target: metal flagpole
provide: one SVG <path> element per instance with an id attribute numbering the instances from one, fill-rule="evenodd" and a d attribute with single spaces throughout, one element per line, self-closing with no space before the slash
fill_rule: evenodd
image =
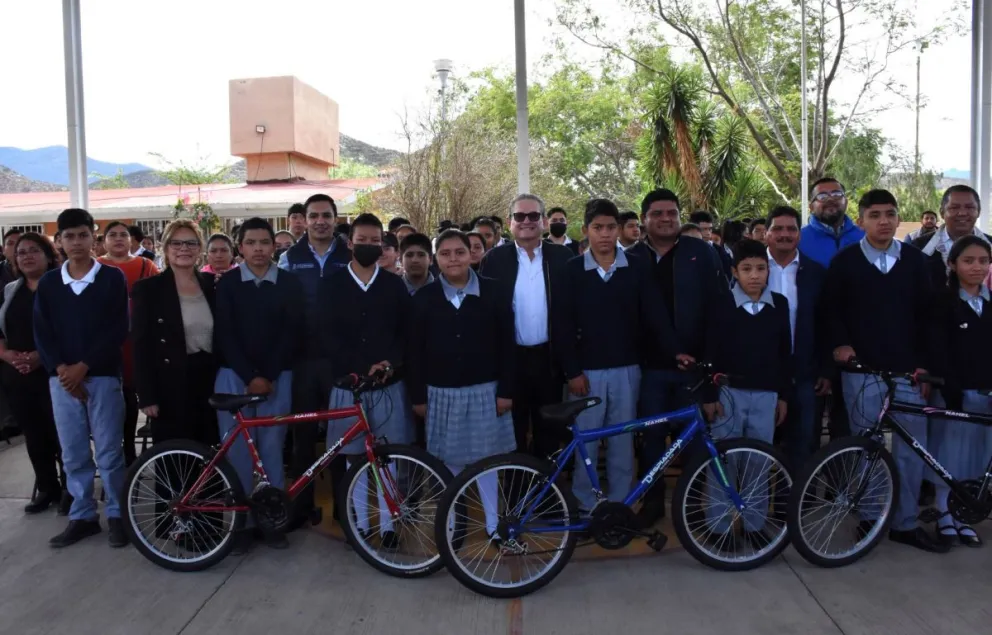
<path id="1" fill-rule="evenodd" d="M 808 106 L 807 83 L 807 49 L 806 26 L 806 0 L 800 0 L 801 10 L 801 121 L 802 126 L 801 137 L 801 186 L 802 214 L 804 226 L 808 221 L 809 213 L 809 176 L 808 153 Z"/>
<path id="2" fill-rule="evenodd" d="M 67 121 L 68 134 L 70 203 L 73 208 L 88 208 L 88 180 L 86 154 L 82 64 L 81 49 L 80 0 L 63 0 L 63 23 Z"/>
<path id="3" fill-rule="evenodd" d="M 530 187 L 529 125 L 528 119 L 527 82 L 525 11 L 525 0 L 514 0 L 516 69 L 516 105 L 517 129 L 518 193 L 529 193 Z"/>

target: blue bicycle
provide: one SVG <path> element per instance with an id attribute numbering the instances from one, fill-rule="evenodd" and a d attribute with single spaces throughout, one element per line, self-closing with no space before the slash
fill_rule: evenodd
<path id="1" fill-rule="evenodd" d="M 589 397 L 546 407 L 541 412 L 546 422 L 568 427 L 574 437 L 565 449 L 550 461 L 519 454 L 496 455 L 469 466 L 453 479 L 441 500 L 435 518 L 435 541 L 445 566 L 459 582 L 478 593 L 497 598 L 521 597 L 547 585 L 566 566 L 576 547 L 594 544 L 606 549 L 621 549 L 638 537 L 646 538 L 650 547 L 659 552 L 668 540 L 664 533 L 640 526 L 633 507 L 664 474 L 664 470 L 691 444 L 695 445 L 676 484 L 671 505 L 675 531 L 682 546 L 701 563 L 720 570 L 735 571 L 753 569 L 776 557 L 787 546 L 786 509 L 792 483 L 783 454 L 767 443 L 743 438 L 715 441 L 699 404 L 675 411 L 608 427 L 585 430 L 574 429 L 575 418 L 584 410 L 601 405 L 601 398 Z M 658 426 L 675 426 L 688 423 L 661 458 L 640 479 L 622 502 L 606 500 L 585 444 Z M 597 504 L 591 511 L 581 512 L 570 488 L 564 483 L 563 474 L 576 451 L 579 458 L 575 469 L 586 469 Z M 696 368 L 706 373 L 691 390 L 694 394 L 706 384 L 725 385 L 725 378 L 701 363 Z"/>

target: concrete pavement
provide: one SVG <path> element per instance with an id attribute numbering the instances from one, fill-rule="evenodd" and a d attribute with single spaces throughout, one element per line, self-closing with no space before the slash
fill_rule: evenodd
<path id="1" fill-rule="evenodd" d="M 0 446 L 0 635 L 70 634 L 266 634 L 275 632 L 409 635 L 654 633 L 703 634 L 989 635 L 992 631 L 992 547 L 976 550 L 960 548 L 945 556 L 928 555 L 886 542 L 864 561 L 843 570 L 822 570 L 810 566 L 792 551 L 764 568 L 739 575 L 708 570 L 681 551 L 635 558 L 573 562 L 548 588 L 519 601 L 495 601 L 472 594 L 443 573 L 424 580 L 402 581 L 375 572 L 341 543 L 312 530 L 293 533 L 288 551 L 272 551 L 260 546 L 246 557 L 230 557 L 212 570 L 196 574 L 177 574 L 157 568 L 132 549 L 111 550 L 104 534 L 59 552 L 48 548 L 47 539 L 62 530 L 65 520 L 49 513 L 27 518 L 20 511 L 30 493 L 31 471 L 23 446 Z M 992 532 L 982 527 L 983 537 L 992 542 Z"/>

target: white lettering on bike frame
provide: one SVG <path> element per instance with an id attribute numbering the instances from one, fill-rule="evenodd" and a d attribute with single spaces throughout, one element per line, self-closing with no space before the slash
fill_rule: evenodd
<path id="1" fill-rule="evenodd" d="M 657 474 L 682 447 L 682 438 L 676 440 L 662 458 L 643 479 L 643 482 L 647 484 L 651 484 Z"/>

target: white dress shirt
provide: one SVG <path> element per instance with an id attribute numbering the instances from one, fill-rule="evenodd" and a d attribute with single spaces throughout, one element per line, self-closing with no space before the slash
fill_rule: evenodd
<path id="1" fill-rule="evenodd" d="M 72 278 L 68 272 L 69 262 L 68 260 L 62 264 L 61 273 L 63 283 L 69 285 L 74 294 L 78 296 L 91 284 L 94 282 L 97 273 L 101 267 L 101 263 L 93 259 L 93 265 L 87 274 L 82 278 L 77 280 Z"/>
<path id="2" fill-rule="evenodd" d="M 522 346 L 537 346 L 548 342 L 548 309 L 543 268 L 543 256 L 541 243 L 535 248 L 532 260 L 525 249 L 515 244 L 518 258 L 518 271 L 514 288 L 513 303 L 516 343 Z"/>
<path id="3" fill-rule="evenodd" d="M 771 291 L 781 294 L 787 299 L 789 306 L 789 312 L 791 339 L 794 348 L 796 333 L 796 321 L 798 302 L 797 274 L 799 267 L 799 255 L 798 251 L 791 262 L 783 267 L 776 262 L 769 249 L 768 255 L 769 261 L 769 276 L 768 287 Z"/>

